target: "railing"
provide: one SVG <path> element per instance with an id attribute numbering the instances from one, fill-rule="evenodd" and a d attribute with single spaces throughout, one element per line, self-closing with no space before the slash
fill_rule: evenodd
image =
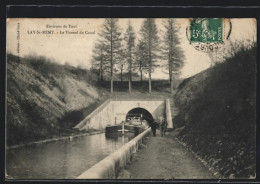
<path id="1" fill-rule="evenodd" d="M 148 99 L 144 98 L 139 98 L 141 99 L 137 98 L 134 98 L 134 99 L 131 97 L 130 96 L 128 100 L 128 98 L 123 99 L 117 98 L 113 98 L 110 100 L 115 101 L 164 101 L 165 99 L 161 98 L 153 99 L 155 98 L 150 99 L 152 98 L 146 98 Z"/>
<path id="2" fill-rule="evenodd" d="M 130 162 L 132 154 L 136 152 L 138 150 L 139 146 L 143 141 L 144 138 L 149 135 L 151 129 L 149 128 L 143 132 L 126 144 L 116 151 L 99 162 L 82 174 L 75 179 L 112 179 L 116 178 L 117 174 L 120 170 L 126 166 L 126 164 Z"/>

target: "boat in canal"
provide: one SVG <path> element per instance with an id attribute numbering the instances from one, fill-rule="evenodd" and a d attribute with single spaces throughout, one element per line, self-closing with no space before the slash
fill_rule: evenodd
<path id="1" fill-rule="evenodd" d="M 124 133 L 125 132 L 141 133 L 142 132 L 150 126 L 146 120 L 142 120 L 142 118 L 138 117 L 134 117 L 132 118 L 127 120 L 126 122 L 122 121 L 121 123 L 113 125 L 108 125 L 105 130 L 106 133 L 115 133 L 122 132 L 123 135 Z"/>

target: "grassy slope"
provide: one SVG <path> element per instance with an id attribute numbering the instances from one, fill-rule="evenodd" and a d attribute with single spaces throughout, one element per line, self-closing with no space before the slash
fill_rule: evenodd
<path id="1" fill-rule="evenodd" d="M 256 47 L 248 51 L 239 51 L 234 57 L 227 59 L 227 61 L 184 81 L 180 86 L 174 98 L 176 104 L 180 109 L 180 115 L 174 120 L 179 126 L 186 125 L 178 138 L 188 146 L 206 162 L 208 166 L 221 175 L 226 178 L 232 177 L 241 178 L 246 178 L 255 175 L 256 162 L 255 149 L 256 105 Z"/>
<path id="2" fill-rule="evenodd" d="M 129 99 L 172 98 L 169 87 L 168 81 L 152 81 L 152 94 L 148 94 L 148 81 L 144 78 L 144 82 L 136 81 L 132 82 L 133 93 L 129 96 L 128 87 L 127 75 L 124 75 L 124 81 L 120 82 L 120 75 L 116 75 L 118 79 L 114 81 L 114 94 L 110 95 L 110 81 L 97 82 L 97 77 L 94 73 L 67 65 L 60 65 L 53 63 L 46 58 L 42 57 L 32 57 L 21 58 L 8 54 L 7 61 L 7 139 L 8 146 L 55 137 L 74 134 L 78 131 L 71 129 L 108 98 L 119 99 L 117 98 Z M 139 80 L 138 76 L 134 75 L 134 80 Z"/>
<path id="3" fill-rule="evenodd" d="M 12 55 L 8 55 L 7 62 L 7 145 L 12 145 L 54 137 L 66 135 L 73 133 L 71 128 L 82 119 L 91 111 L 106 99 L 106 91 L 95 88 L 95 76 L 87 71 L 69 66 L 63 66 L 49 62 L 47 59 L 39 57 L 29 58 L 19 58 Z"/>

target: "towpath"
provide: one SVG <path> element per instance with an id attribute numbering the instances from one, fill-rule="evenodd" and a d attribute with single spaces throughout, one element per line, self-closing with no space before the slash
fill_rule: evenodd
<path id="1" fill-rule="evenodd" d="M 147 138 L 147 142 L 134 156 L 130 164 L 124 172 L 129 174 L 122 174 L 121 178 L 127 177 L 133 179 L 214 179 L 215 177 L 206 169 L 202 163 L 195 158 L 193 154 L 186 150 L 184 146 L 177 142 L 175 138 L 177 135 L 176 131 L 171 132 L 167 132 L 165 137 L 160 137 L 158 130 L 156 137 L 151 136 Z"/>

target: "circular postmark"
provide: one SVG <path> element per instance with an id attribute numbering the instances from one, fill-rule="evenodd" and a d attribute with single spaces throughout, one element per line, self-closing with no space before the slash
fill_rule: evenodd
<path id="1" fill-rule="evenodd" d="M 232 25 L 230 20 L 229 19 L 217 18 L 195 18 L 190 20 L 190 24 L 186 29 L 186 36 L 190 44 L 197 50 L 204 52 L 212 52 L 217 51 L 223 46 L 225 41 L 229 39 L 232 29 Z M 227 35 L 225 34 L 226 32 L 227 30 Z"/>

